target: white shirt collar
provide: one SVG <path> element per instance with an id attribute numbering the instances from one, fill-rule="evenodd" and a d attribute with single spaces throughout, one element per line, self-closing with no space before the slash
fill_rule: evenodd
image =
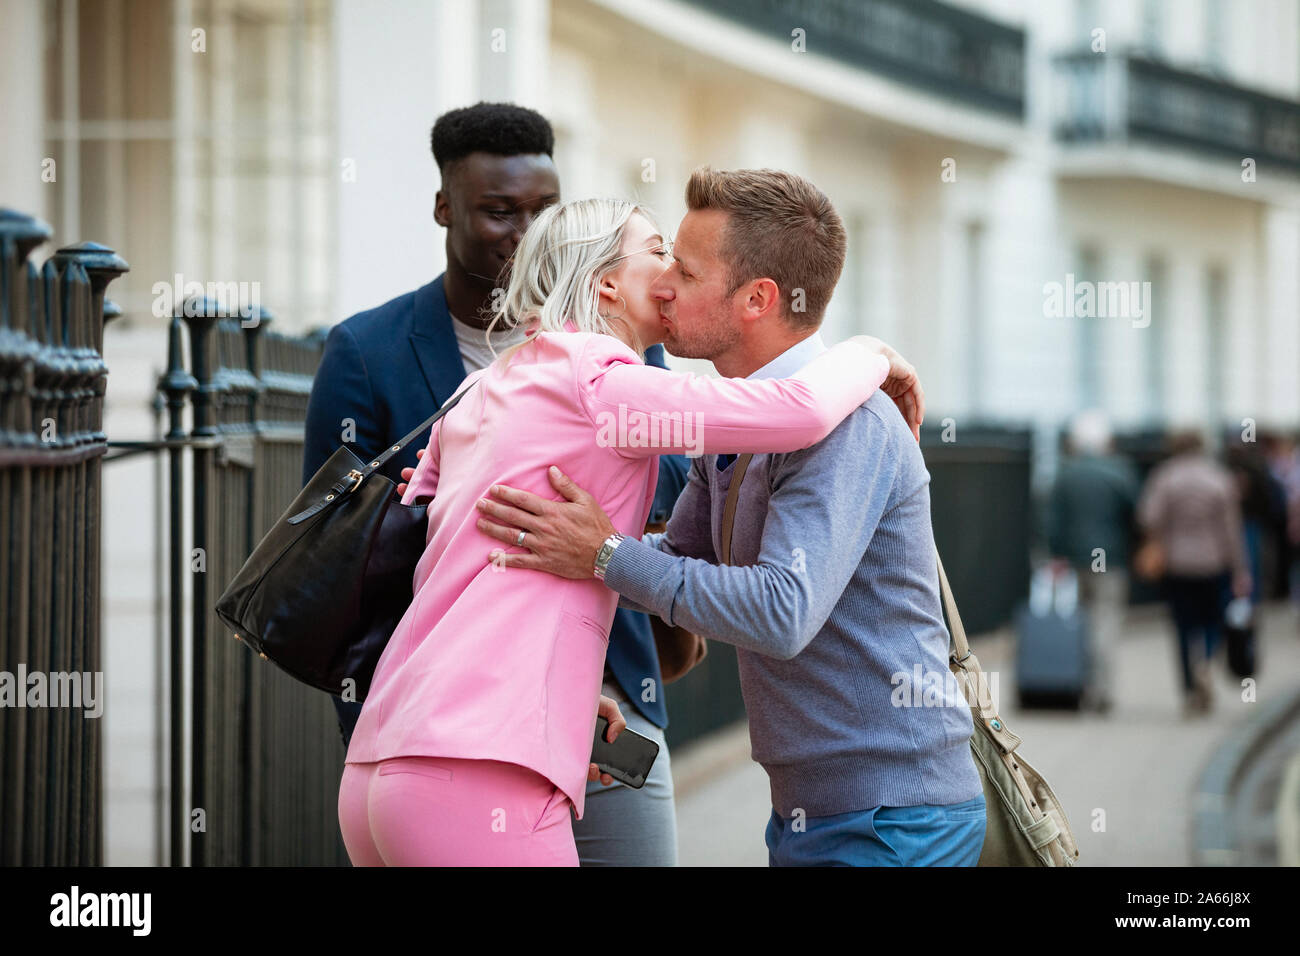
<path id="1" fill-rule="evenodd" d="M 818 355 L 828 350 L 818 330 L 811 335 L 800 341 L 748 376 L 747 379 L 769 379 L 789 377 Z"/>

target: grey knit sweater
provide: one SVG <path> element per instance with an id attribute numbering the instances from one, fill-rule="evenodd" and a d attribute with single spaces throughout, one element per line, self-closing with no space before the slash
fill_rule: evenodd
<path id="1" fill-rule="evenodd" d="M 796 453 L 755 456 L 744 479 L 734 526 L 731 566 L 718 566 L 721 517 L 734 465 L 718 471 L 716 455 L 697 458 L 664 534 L 624 540 L 614 552 L 604 580 L 631 605 L 738 648 L 739 668 L 754 757 L 769 774 L 773 807 L 783 816 L 823 816 L 880 806 L 957 803 L 978 796 L 982 786 L 968 746 L 973 727 L 969 707 L 948 676 L 948 633 L 942 619 L 929 506 L 929 475 L 918 446 L 893 402 L 879 390 L 819 444 Z"/>

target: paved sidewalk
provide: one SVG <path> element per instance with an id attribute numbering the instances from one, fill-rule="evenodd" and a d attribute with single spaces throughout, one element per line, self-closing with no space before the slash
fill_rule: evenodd
<path id="1" fill-rule="evenodd" d="M 1221 652 L 1215 668 L 1215 707 L 1209 715 L 1187 720 L 1182 719 L 1174 635 L 1162 605 L 1133 610 L 1118 650 L 1116 704 L 1109 714 L 1016 709 L 1009 630 L 975 638 L 974 648 L 987 674 L 997 673 L 1001 715 L 1023 741 L 1020 753 L 1048 779 L 1063 804 L 1081 850 L 1080 865 L 1191 865 L 1192 791 L 1215 746 L 1226 738 L 1231 727 L 1248 718 L 1256 704 L 1242 701 L 1242 688 L 1228 673 Z M 763 834 L 770 809 L 767 775 L 749 759 L 747 728 L 742 724 L 674 754 L 681 865 L 767 866 Z M 1292 608 L 1278 604 L 1263 609 L 1256 694 L 1258 703 L 1300 685 L 1300 641 Z"/>

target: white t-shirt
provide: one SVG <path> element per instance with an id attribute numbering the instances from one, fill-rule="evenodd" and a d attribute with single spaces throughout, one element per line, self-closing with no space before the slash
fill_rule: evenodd
<path id="1" fill-rule="evenodd" d="M 459 320 L 453 314 L 452 319 L 454 331 L 457 339 L 461 358 L 467 374 L 485 368 L 497 358 L 489 347 L 485 330 L 471 326 Z M 492 342 L 498 355 L 511 346 L 524 340 L 522 327 L 493 333 Z"/>

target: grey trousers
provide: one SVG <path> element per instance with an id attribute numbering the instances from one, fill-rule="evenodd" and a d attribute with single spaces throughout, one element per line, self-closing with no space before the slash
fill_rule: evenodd
<path id="1" fill-rule="evenodd" d="M 670 757 L 663 732 L 640 714 L 616 685 L 606 682 L 601 693 L 617 700 L 629 728 L 657 742 L 661 748 L 647 780 L 641 789 L 632 789 L 620 783 L 604 786 L 599 781 L 587 783 L 584 816 L 572 824 L 581 866 L 677 866 L 677 833 Z"/>
<path id="2" fill-rule="evenodd" d="M 1092 621 L 1092 667 L 1087 694 L 1091 705 L 1097 708 L 1113 701 L 1116 695 L 1114 663 L 1124 626 L 1128 594 L 1128 575 L 1126 569 L 1112 568 L 1104 572 L 1090 572 L 1087 568 L 1078 570 L 1081 597 Z"/>

